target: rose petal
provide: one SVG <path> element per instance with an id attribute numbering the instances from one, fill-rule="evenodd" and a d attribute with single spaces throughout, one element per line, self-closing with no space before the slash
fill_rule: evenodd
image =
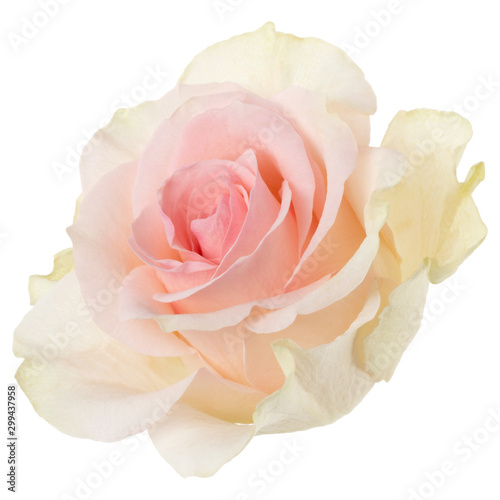
<path id="1" fill-rule="evenodd" d="M 197 261 L 182 262 L 178 251 L 172 249 L 166 235 L 165 228 L 158 203 L 154 202 L 144 210 L 132 225 L 132 234 L 129 240 L 129 244 L 139 258 L 156 272 L 150 273 L 152 278 L 163 283 L 163 287 L 158 284 L 153 285 L 158 289 L 155 293 L 164 293 L 168 290 L 174 292 L 201 285 L 211 278 L 216 269 L 215 265 L 209 262 Z M 140 275 L 141 271 L 136 271 L 143 266 L 133 269 L 124 281 L 123 287 L 126 288 L 138 279 L 136 284 L 140 287 L 141 280 Z M 172 309 L 158 306 L 158 309 L 166 313 Z M 119 293 L 128 294 L 126 290 L 122 289 Z"/>
<path id="2" fill-rule="evenodd" d="M 215 82 L 234 82 L 263 97 L 267 98 L 289 87 L 296 86 L 323 93 L 327 96 L 329 102 L 340 103 L 365 113 L 374 113 L 376 108 L 375 96 L 359 67 L 341 49 L 315 38 L 299 38 L 292 35 L 276 32 L 273 23 L 267 23 L 255 32 L 243 34 L 215 44 L 198 54 L 189 65 L 180 79 L 180 83 L 197 84 Z"/>
<path id="3" fill-rule="evenodd" d="M 236 188 L 232 186 L 240 180 L 233 171 L 233 162 L 226 160 L 207 160 L 195 162 L 177 170 L 165 181 L 159 190 L 159 201 L 164 221 L 169 223 L 165 225 L 170 246 L 180 251 L 181 256 L 186 260 L 191 259 L 201 252 L 197 241 L 192 232 L 193 221 L 204 220 L 218 209 L 221 210 L 220 204 L 228 203 L 226 209 L 227 220 L 221 238 L 222 240 L 230 220 L 229 198 Z"/>
<path id="4" fill-rule="evenodd" d="M 235 161 L 248 149 L 253 149 L 257 157 L 260 173 L 273 194 L 277 196 L 283 180 L 287 181 L 290 186 L 299 235 L 299 244 L 301 248 L 311 225 L 315 186 L 315 179 L 303 141 L 297 132 L 269 103 L 249 94 L 238 93 L 233 95 L 213 96 L 193 98 L 178 111 L 172 118 L 161 125 L 140 160 L 137 181 L 134 191 L 134 210 L 137 215 L 145 205 L 146 195 L 151 199 L 151 192 L 156 182 L 155 192 L 161 183 L 179 169 L 197 162 L 217 158 Z"/>
<path id="5" fill-rule="evenodd" d="M 291 325 L 298 314 L 308 314 L 324 308 L 347 295 L 362 283 L 378 254 L 380 246 L 379 234 L 387 219 L 389 208 L 387 202 L 380 198 L 380 194 L 398 182 L 405 171 L 401 169 L 401 154 L 387 150 L 383 155 L 384 160 L 377 163 L 379 167 L 376 173 L 374 182 L 370 185 L 372 190 L 361 191 L 361 197 L 366 197 L 366 207 L 364 211 L 363 222 L 367 236 L 352 258 L 339 273 L 327 280 L 321 280 L 305 287 L 270 299 L 258 300 L 206 314 L 180 314 L 158 317 L 159 323 L 164 331 L 186 330 L 218 330 L 227 326 L 238 324 L 246 318 L 254 307 L 270 310 L 264 315 L 260 315 L 258 321 L 252 321 L 246 326 L 252 331 L 259 333 L 269 333 L 281 330 Z M 354 198 L 347 192 L 352 179 L 358 179 L 364 170 L 357 167 L 346 183 L 346 193 L 351 204 Z M 369 165 L 371 162 L 362 162 L 361 165 Z"/>
<path id="6" fill-rule="evenodd" d="M 137 256 L 146 264 L 160 268 L 171 268 L 180 263 L 181 259 L 179 252 L 171 247 L 168 241 L 163 220 L 161 214 L 161 209 L 156 199 L 151 204 L 147 206 L 133 222 L 131 226 L 131 235 L 129 239 L 129 244 Z"/>
<path id="7" fill-rule="evenodd" d="M 249 302 L 226 308 L 208 313 L 196 313 L 192 314 L 188 313 L 183 314 L 179 313 L 160 316 L 154 307 L 160 303 L 151 298 L 147 305 L 134 313 L 134 317 L 152 318 L 156 318 L 164 331 L 198 330 L 213 331 L 232 325 L 236 325 L 246 318 L 254 307 L 261 307 L 269 309 L 274 309 L 280 307 L 288 306 L 296 302 L 318 287 L 322 283 L 316 283 L 298 290 L 296 290 L 283 295 Z M 283 309 L 286 324 L 292 324 L 294 317 L 294 312 L 288 309 Z M 269 326 L 269 330 L 272 331 L 273 326 Z"/>
<path id="8" fill-rule="evenodd" d="M 226 381 L 199 363 L 190 362 L 191 368 L 180 358 L 165 358 L 145 356 L 134 351 L 113 339 L 97 328 L 85 306 L 75 273 L 70 272 L 46 294 L 26 316 L 15 332 L 14 349 L 16 356 L 27 358 L 17 373 L 18 381 L 40 415 L 60 430 L 74 436 L 105 441 L 114 441 L 141 432 L 166 415 L 179 399 L 201 411 L 238 422 L 249 422 L 257 404 L 265 395 L 248 387 Z"/>
<path id="9" fill-rule="evenodd" d="M 118 317 L 120 321 L 127 321 L 133 318 L 140 318 L 140 312 L 144 309 L 154 311 L 157 315 L 168 314 L 174 314 L 174 310 L 170 304 L 153 301 L 152 297 L 158 293 L 165 293 L 166 289 L 156 270 L 152 267 L 144 265 L 133 269 L 124 279 L 118 293 Z"/>
<path id="10" fill-rule="evenodd" d="M 370 276 L 358 287 L 346 297 L 321 310 L 308 315 L 299 315 L 289 327 L 273 333 L 259 334 L 240 328 L 234 336 L 226 335 L 225 340 L 237 345 L 237 340 L 244 345 L 244 363 L 245 375 L 249 383 L 254 387 L 269 394 L 281 388 L 285 380 L 285 376 L 277 360 L 273 347 L 273 342 L 283 339 L 289 339 L 303 349 L 308 349 L 329 343 L 346 332 L 363 308 L 372 284 L 373 276 Z M 210 338 L 211 333 L 205 334 Z"/>
<path id="11" fill-rule="evenodd" d="M 360 147 L 358 151 L 358 158 L 356 168 L 345 184 L 345 195 L 352 208 L 365 229 L 368 223 L 365 213 L 370 199 L 374 193 L 380 190 L 380 192 L 398 183 L 406 172 L 407 164 L 403 155 L 391 149 L 385 148 L 374 148 Z"/>
<path id="12" fill-rule="evenodd" d="M 382 143 L 383 147 L 390 147 L 402 153 L 409 160 L 409 168 L 402 182 L 384 194 L 383 198 L 388 201 L 391 207 L 388 223 L 394 237 L 395 248 L 402 259 L 402 278 L 407 279 L 418 269 L 424 258 L 430 258 L 429 280 L 433 283 L 440 282 L 454 272 L 462 261 L 483 241 L 487 232 L 471 196 L 475 187 L 484 177 L 484 167 L 482 163 L 472 167 L 464 183 L 459 183 L 456 177 L 456 169 L 472 132 L 470 122 L 454 113 L 420 109 L 408 112 L 399 112 L 390 124 Z"/>
<path id="13" fill-rule="evenodd" d="M 268 296 L 274 292 L 280 292 L 284 284 L 283 276 L 287 269 L 293 268 L 298 258 L 297 251 L 297 235 L 295 229 L 295 222 L 293 214 L 290 210 L 291 192 L 286 182 L 283 183 L 282 204 L 279 215 L 272 228 L 253 253 L 249 256 L 241 258 L 223 274 L 206 284 L 183 292 L 160 294 L 155 295 L 154 299 L 163 302 L 173 303 L 175 310 L 180 313 L 204 313 L 225 306 L 230 306 Z M 276 262 L 280 262 L 280 267 L 276 266 Z"/>
<path id="14" fill-rule="evenodd" d="M 198 411 L 184 404 L 177 404 L 165 418 L 159 422 L 148 432 L 155 446 L 163 458 L 183 477 L 193 476 L 208 477 L 216 473 L 220 467 L 233 458 L 245 447 L 252 438 L 255 431 L 253 425 L 239 425 L 222 420 Z"/>
<path id="15" fill-rule="evenodd" d="M 136 172 L 136 164 L 125 164 L 107 173 L 82 200 L 78 220 L 67 230 L 73 242 L 75 268 L 86 303 L 99 327 L 107 333 L 141 353 L 162 356 L 175 356 L 193 352 L 173 334 L 164 334 L 154 320 L 137 320 L 121 321 L 118 317 L 118 291 L 125 276 L 133 269 L 142 264 L 126 242 L 130 235 L 131 211 L 131 192 Z"/>
<path id="16" fill-rule="evenodd" d="M 238 160 L 241 164 L 242 158 L 246 164 L 254 166 L 255 170 L 254 182 L 252 187 L 251 187 L 247 214 L 234 245 L 229 249 L 218 267 L 214 277 L 219 276 L 233 265 L 238 258 L 249 255 L 254 252 L 258 245 L 270 230 L 274 223 L 278 217 L 280 210 L 280 204 L 271 193 L 262 178 L 258 170 L 257 159 L 254 152 L 249 150 Z"/>
<path id="17" fill-rule="evenodd" d="M 105 441 L 114 441 L 144 430 L 147 418 L 153 415 L 160 419 L 182 395 L 194 376 L 188 372 L 179 358 L 151 358 L 135 352 L 105 334 L 97 328 L 85 307 L 74 271 L 72 271 L 53 287 L 26 316 L 14 334 L 14 351 L 16 356 L 27 358 L 17 372 L 17 380 L 39 414 L 60 430 L 74 436 Z"/>
<path id="18" fill-rule="evenodd" d="M 225 273 L 210 282 L 195 288 L 174 293 L 157 293 L 153 298 L 159 302 L 172 303 L 176 311 L 182 314 L 181 307 L 189 307 L 198 314 L 214 308 L 217 304 L 232 305 L 239 302 L 245 302 L 246 297 L 266 295 L 271 291 L 279 289 L 283 282 L 282 274 L 277 270 L 272 256 L 277 253 L 286 270 L 286 264 L 290 268 L 292 262 L 296 261 L 296 242 L 292 238 L 297 235 L 293 232 L 294 224 L 292 215 L 289 211 L 291 196 L 290 191 L 284 182 L 283 203 L 279 216 L 269 234 L 261 243 L 252 255 L 242 258 Z M 158 307 L 153 304 L 142 309 L 137 305 L 130 304 L 120 309 L 122 319 L 156 317 Z M 234 283 L 245 283 L 245 287 L 236 295 L 233 288 Z M 257 260 L 268 264 L 258 268 L 259 274 L 255 273 Z M 186 298 L 190 298 L 187 305 L 181 301 Z M 246 278 L 253 274 L 252 281 Z M 261 259 L 263 255 L 267 256 L 265 260 Z"/>
<path id="19" fill-rule="evenodd" d="M 324 97 L 312 92 L 307 92 L 302 89 L 291 88 L 286 90 L 272 99 L 283 107 L 285 115 L 291 119 L 304 137 L 313 158 L 320 167 L 326 180 L 326 196 L 318 225 L 312 237 L 287 285 L 288 289 L 291 283 L 297 282 L 297 276 L 308 275 L 306 262 L 320 245 L 325 243 L 325 239 L 335 222 L 341 202 L 345 183 L 356 167 L 357 155 L 357 146 L 351 131 L 337 116 L 327 111 Z M 348 234 L 339 236 L 345 239 L 347 246 L 354 250 L 358 248 L 361 241 L 358 237 L 354 243 L 349 241 Z M 329 274 L 326 268 L 322 276 Z"/>
<path id="20" fill-rule="evenodd" d="M 358 337 L 355 344 L 355 353 L 358 365 L 362 367 L 377 381 L 390 379 L 405 350 L 411 342 L 419 329 L 423 315 L 429 282 L 427 273 L 428 263 L 421 265 L 415 274 L 396 288 L 389 287 L 388 292 L 383 294 L 380 308 L 376 324 L 372 328 L 358 332 Z"/>
<path id="21" fill-rule="evenodd" d="M 97 131 L 84 148 L 80 160 L 80 172 L 82 184 L 82 189 L 84 196 L 93 187 L 104 174 L 122 164 L 137 161 L 159 125 L 168 118 L 185 102 L 195 95 L 205 95 L 241 91 L 240 87 L 234 84 L 227 83 L 220 85 L 182 85 L 175 88 L 163 97 L 155 101 L 148 101 L 131 108 L 122 108 L 116 111 L 108 125 Z"/>
<path id="22" fill-rule="evenodd" d="M 201 354 L 205 362 L 224 378 L 243 385 L 249 385 L 245 373 L 245 362 L 244 345 L 243 340 L 246 333 L 240 325 L 236 325 L 212 332 L 197 330 L 184 330 L 180 333 L 181 337 Z"/>
<path id="23" fill-rule="evenodd" d="M 66 249 L 56 254 L 54 258 L 54 263 L 52 272 L 48 275 L 45 276 L 37 275 L 30 276 L 29 281 L 29 286 L 30 302 L 32 306 L 42 297 L 64 276 L 74 268 L 72 249 Z"/>
<path id="24" fill-rule="evenodd" d="M 266 395 L 262 392 L 246 385 L 242 385 L 220 377 L 215 371 L 205 367 L 197 369 L 197 376 L 183 394 L 181 401 L 200 411 L 217 418 L 232 422 L 243 424 L 251 423 L 253 418 L 253 413 L 258 403 L 264 399 Z"/>
<path id="25" fill-rule="evenodd" d="M 222 155 L 197 157 L 178 163 L 172 161 L 173 155 L 179 145 L 186 126 L 194 117 L 214 108 L 223 108 L 239 98 L 244 98 L 247 94 L 231 85 L 228 92 L 222 92 L 227 87 L 223 86 L 217 89 L 212 86 L 183 86 L 176 89 L 185 101 L 169 118 L 158 124 L 147 145 L 142 149 L 138 164 L 137 178 L 133 193 L 133 213 L 136 218 L 152 200 L 156 199 L 157 191 L 172 174 L 178 169 L 202 160 L 221 158 L 228 160 L 236 160 L 242 151 L 236 156 Z M 205 95 L 211 91 L 217 92 L 212 95 Z"/>
<path id="26" fill-rule="evenodd" d="M 122 164 L 137 160 L 148 143 L 159 124 L 173 113 L 182 102 L 177 88 L 176 88 L 157 101 L 148 101 L 129 109 L 123 108 L 116 111 L 109 124 L 96 132 L 84 149 L 80 161 L 80 171 L 83 195 L 87 194 L 103 175 Z"/>
<path id="27" fill-rule="evenodd" d="M 347 331 L 330 343 L 310 349 L 302 349 L 291 340 L 280 340 L 273 343 L 273 349 L 286 377 L 284 387 L 269 396 L 259 404 L 254 415 L 254 421 L 259 433 L 292 432 L 318 426 L 329 424 L 348 413 L 358 404 L 375 383 L 365 371 L 357 367 L 353 357 L 353 344 L 358 329 L 373 318 L 377 311 L 380 302 L 378 293 L 373 290 L 363 309 Z"/>
<path id="28" fill-rule="evenodd" d="M 168 241 L 170 246 L 178 250 L 184 260 L 190 260 L 198 254 L 208 262 L 219 263 L 224 250 L 233 244 L 238 235 L 247 211 L 248 194 L 242 183 L 247 184 L 250 173 L 246 167 L 238 163 L 244 160 L 239 159 L 235 162 L 224 160 L 215 160 L 199 161 L 178 170 L 171 175 L 159 190 L 159 201 L 162 211 L 162 217 L 169 222 L 165 226 Z M 246 178 L 242 181 L 239 176 L 238 170 Z M 154 238 L 154 234 L 149 237 Z"/>

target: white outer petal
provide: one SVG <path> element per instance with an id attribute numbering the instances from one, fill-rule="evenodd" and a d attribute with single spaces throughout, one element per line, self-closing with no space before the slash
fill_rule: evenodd
<path id="1" fill-rule="evenodd" d="M 356 365 L 353 355 L 353 346 L 357 330 L 376 315 L 380 302 L 379 293 L 373 290 L 362 310 L 347 332 L 328 344 L 309 349 L 302 349 L 296 344 L 289 340 L 276 341 L 273 345 L 273 349 L 286 376 L 286 380 L 284 386 L 261 402 L 257 407 L 254 418 L 259 433 L 290 432 L 328 424 L 348 413 L 359 403 L 372 387 L 374 382 L 368 374 Z"/>
<path id="2" fill-rule="evenodd" d="M 255 425 L 239 425 L 219 419 L 198 411 L 182 403 L 178 403 L 166 417 L 156 423 L 149 432 L 153 443 L 163 458 L 183 477 L 193 476 L 208 477 L 216 473 L 220 467 L 233 458 L 246 446 L 255 434 Z"/>
<path id="3" fill-rule="evenodd" d="M 314 38 L 301 38 L 288 34 L 276 32 L 273 23 L 267 23 L 256 31 L 236 36 L 230 39 L 217 43 L 198 54 L 188 66 L 180 79 L 181 83 L 196 84 L 216 82 L 234 82 L 263 97 L 267 98 L 291 86 L 297 86 L 325 94 L 330 103 L 338 103 L 364 113 L 371 114 L 376 111 L 376 100 L 372 89 L 365 79 L 362 71 L 348 56 L 344 51 L 322 40 Z"/>

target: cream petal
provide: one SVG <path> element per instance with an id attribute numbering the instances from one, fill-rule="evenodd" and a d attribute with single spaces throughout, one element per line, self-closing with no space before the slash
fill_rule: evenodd
<path id="1" fill-rule="evenodd" d="M 208 477 L 216 473 L 220 467 L 240 453 L 252 438 L 255 432 L 254 425 L 240 425 L 222 420 L 199 411 L 187 405 L 178 403 L 168 415 L 154 425 L 149 434 L 155 446 L 163 458 L 183 477 L 193 476 Z"/>
<path id="2" fill-rule="evenodd" d="M 48 275 L 44 276 L 38 275 L 32 275 L 29 279 L 29 286 L 30 302 L 32 306 L 51 289 L 50 288 L 54 285 L 63 277 L 74 268 L 72 249 L 67 249 L 57 253 L 54 257 L 54 263 L 52 272 Z"/>
<path id="3" fill-rule="evenodd" d="M 353 355 L 353 346 L 357 330 L 375 316 L 380 303 L 380 298 L 377 291 L 373 289 L 363 309 L 347 331 L 330 343 L 309 349 L 303 349 L 291 340 L 285 339 L 273 343 L 273 349 L 286 378 L 283 387 L 269 396 L 258 405 L 253 418 L 259 433 L 291 432 L 328 424 L 350 412 L 363 398 L 375 383 L 368 374 L 356 365 Z"/>
<path id="4" fill-rule="evenodd" d="M 228 380 L 223 378 L 210 368 L 201 366 L 203 367 L 197 368 L 196 377 L 183 394 L 181 401 L 198 410 L 211 416 L 231 422 L 242 424 L 248 424 L 253 422 L 253 414 L 258 403 L 264 399 L 267 395 L 257 389 Z"/>
<path id="5" fill-rule="evenodd" d="M 163 418 L 178 400 L 216 418 L 245 423 L 251 422 L 255 407 L 266 395 L 249 387 L 225 380 L 214 372 L 186 358 L 187 364 L 180 358 L 161 358 L 142 355 L 109 337 L 96 326 L 85 306 L 75 273 L 71 272 L 49 291 L 26 316 L 15 332 L 14 349 L 16 356 L 26 358 L 17 374 L 18 382 L 38 413 L 58 429 L 73 436 L 104 441 L 115 441 L 150 428 L 153 423 Z"/>
<path id="6" fill-rule="evenodd" d="M 315 38 L 299 38 L 293 35 L 276 32 L 274 24 L 268 23 L 256 31 L 237 36 L 228 40 L 217 43 L 198 54 L 186 69 L 180 80 L 181 83 L 196 84 L 215 82 L 234 82 L 263 97 L 268 98 L 291 86 L 298 86 L 325 94 L 329 102 L 342 104 L 356 110 L 366 113 L 374 114 L 376 107 L 376 100 L 372 89 L 365 79 L 361 70 L 341 49 Z"/>
<path id="7" fill-rule="evenodd" d="M 428 274 L 428 262 L 424 262 L 420 267 L 410 278 L 395 288 L 389 283 L 384 294 L 382 291 L 382 301 L 376 323 L 373 328 L 359 330 L 355 345 L 355 353 L 358 365 L 364 368 L 376 382 L 383 380 L 388 381 L 392 376 L 404 352 L 415 336 L 420 326 L 423 315 L 429 283 Z"/>
<path id="8" fill-rule="evenodd" d="M 97 328 L 85 306 L 74 271 L 70 272 L 42 298 L 26 316 L 16 330 L 14 337 L 14 352 L 16 356 L 26 358 L 16 376 L 21 387 L 27 395 L 38 413 L 58 429 L 73 436 L 108 441 L 114 441 L 144 430 L 149 419 L 161 419 L 184 393 L 196 374 L 188 371 L 180 358 L 154 358 L 142 355 L 117 342 Z"/>
<path id="9" fill-rule="evenodd" d="M 432 283 L 440 282 L 453 273 L 459 265 L 484 239 L 487 231 L 470 194 L 484 177 L 484 165 L 480 163 L 472 167 L 466 180 L 462 183 L 457 180 L 456 169 L 472 131 L 469 122 L 455 113 L 420 109 L 407 112 L 400 111 L 391 122 L 381 145 L 391 148 L 403 154 L 408 159 L 408 169 L 402 182 L 384 194 L 383 198 L 389 202 L 391 208 L 387 222 L 393 234 L 395 249 L 402 259 L 402 277 L 405 281 L 418 269 L 423 259 L 430 258 L 429 278 Z"/>
<path id="10" fill-rule="evenodd" d="M 346 123 L 352 132 L 356 140 L 356 143 L 360 146 L 369 146 L 370 140 L 370 114 L 359 112 L 339 103 L 329 103 L 327 106 L 328 111 L 337 115 Z"/>

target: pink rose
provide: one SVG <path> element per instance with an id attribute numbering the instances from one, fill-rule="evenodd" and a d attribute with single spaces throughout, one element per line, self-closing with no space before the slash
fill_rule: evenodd
<path id="1" fill-rule="evenodd" d="M 15 354 L 25 359 L 16 377 L 40 415 L 66 434 L 105 441 L 119 440 L 147 429 L 160 454 L 182 475 L 208 476 L 241 451 L 255 434 L 295 431 L 331 423 L 352 410 L 378 380 L 388 380 L 420 325 L 428 284 L 446 279 L 487 234 L 470 195 L 485 173 L 482 163 L 473 167 L 464 183 L 459 183 L 454 172 L 472 131 L 468 122 L 456 114 L 427 110 L 397 113 L 380 147 L 369 147 L 369 115 L 376 111 L 375 95 L 358 67 L 339 49 L 317 39 L 302 39 L 276 32 L 269 23 L 257 31 L 206 48 L 187 68 L 177 87 L 160 100 L 117 112 L 111 123 L 92 139 L 81 160 L 82 196 L 75 222 L 69 229 L 74 249 L 58 254 L 53 275 L 31 278 L 30 291 L 34 305 L 15 333 Z"/>

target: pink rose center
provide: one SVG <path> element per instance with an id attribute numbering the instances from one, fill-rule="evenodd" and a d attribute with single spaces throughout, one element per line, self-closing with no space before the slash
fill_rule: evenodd
<path id="1" fill-rule="evenodd" d="M 197 254 L 217 266 L 237 239 L 247 214 L 249 193 L 238 175 L 238 170 L 245 168 L 235 162 L 220 160 L 208 160 L 194 163 L 177 171 L 163 184 L 158 193 L 159 202 L 169 244 L 179 250 Z M 244 173 L 248 176 L 249 172 L 246 168 Z"/>

